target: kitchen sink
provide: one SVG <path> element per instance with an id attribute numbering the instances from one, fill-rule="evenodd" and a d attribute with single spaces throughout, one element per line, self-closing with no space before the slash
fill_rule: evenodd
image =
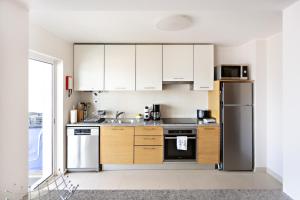
<path id="1" fill-rule="evenodd" d="M 112 120 L 108 120 L 107 123 L 118 124 L 133 124 L 134 122 L 134 120 L 132 119 L 110 119 Z"/>

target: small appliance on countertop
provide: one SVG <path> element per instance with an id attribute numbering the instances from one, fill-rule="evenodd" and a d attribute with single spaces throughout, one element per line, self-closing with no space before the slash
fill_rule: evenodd
<path id="1" fill-rule="evenodd" d="M 144 119 L 145 121 L 149 121 L 150 119 L 150 110 L 148 106 L 145 106 L 144 111 Z"/>
<path id="2" fill-rule="evenodd" d="M 208 110 L 204 110 L 198 109 L 197 112 L 197 119 L 199 120 L 203 120 L 205 118 L 209 118 L 210 116 L 210 111 Z"/>
<path id="3" fill-rule="evenodd" d="M 153 104 L 153 108 L 151 114 L 151 118 L 155 121 L 160 120 L 161 117 L 160 114 L 161 116 L 160 111 L 160 105 L 158 104 Z"/>
<path id="4" fill-rule="evenodd" d="M 199 109 L 198 108 L 197 113 L 198 124 L 207 124 L 216 123 L 216 119 L 211 117 L 211 111 L 209 110 L 203 110 Z"/>

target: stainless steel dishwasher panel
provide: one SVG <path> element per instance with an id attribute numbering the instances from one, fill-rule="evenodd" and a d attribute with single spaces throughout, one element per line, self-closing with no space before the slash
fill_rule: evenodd
<path id="1" fill-rule="evenodd" d="M 68 136 L 67 142 L 68 140 L 67 149 L 67 165 L 68 171 L 99 171 L 99 127 L 69 127 L 67 132 Z"/>

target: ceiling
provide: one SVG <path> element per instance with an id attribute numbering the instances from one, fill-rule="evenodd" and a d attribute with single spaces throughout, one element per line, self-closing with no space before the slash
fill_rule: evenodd
<path id="1" fill-rule="evenodd" d="M 264 38 L 281 31 L 282 20 L 281 11 L 297 0 L 126 0 L 31 0 L 29 4 L 31 23 L 40 25 L 41 27 L 66 40 L 73 42 L 166 42 L 189 42 L 212 43 L 223 45 L 238 45 L 254 39 Z M 162 31 L 157 29 L 155 25 L 159 19 L 169 16 L 175 14 L 182 14 L 192 16 L 194 25 L 191 28 L 179 31 Z"/>

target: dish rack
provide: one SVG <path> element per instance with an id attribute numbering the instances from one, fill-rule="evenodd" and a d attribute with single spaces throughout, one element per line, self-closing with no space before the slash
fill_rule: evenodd
<path id="1" fill-rule="evenodd" d="M 70 200 L 79 186 L 80 185 L 73 185 L 69 179 L 68 175 L 66 176 L 62 173 L 59 171 L 58 175 L 56 175 L 51 178 L 40 185 L 35 189 L 31 191 L 30 189 L 28 193 L 29 194 L 22 194 L 14 192 L 6 191 L 5 192 L 6 195 L 5 200 L 16 200 L 16 199 L 20 200 L 24 199 L 31 200 Z"/>

